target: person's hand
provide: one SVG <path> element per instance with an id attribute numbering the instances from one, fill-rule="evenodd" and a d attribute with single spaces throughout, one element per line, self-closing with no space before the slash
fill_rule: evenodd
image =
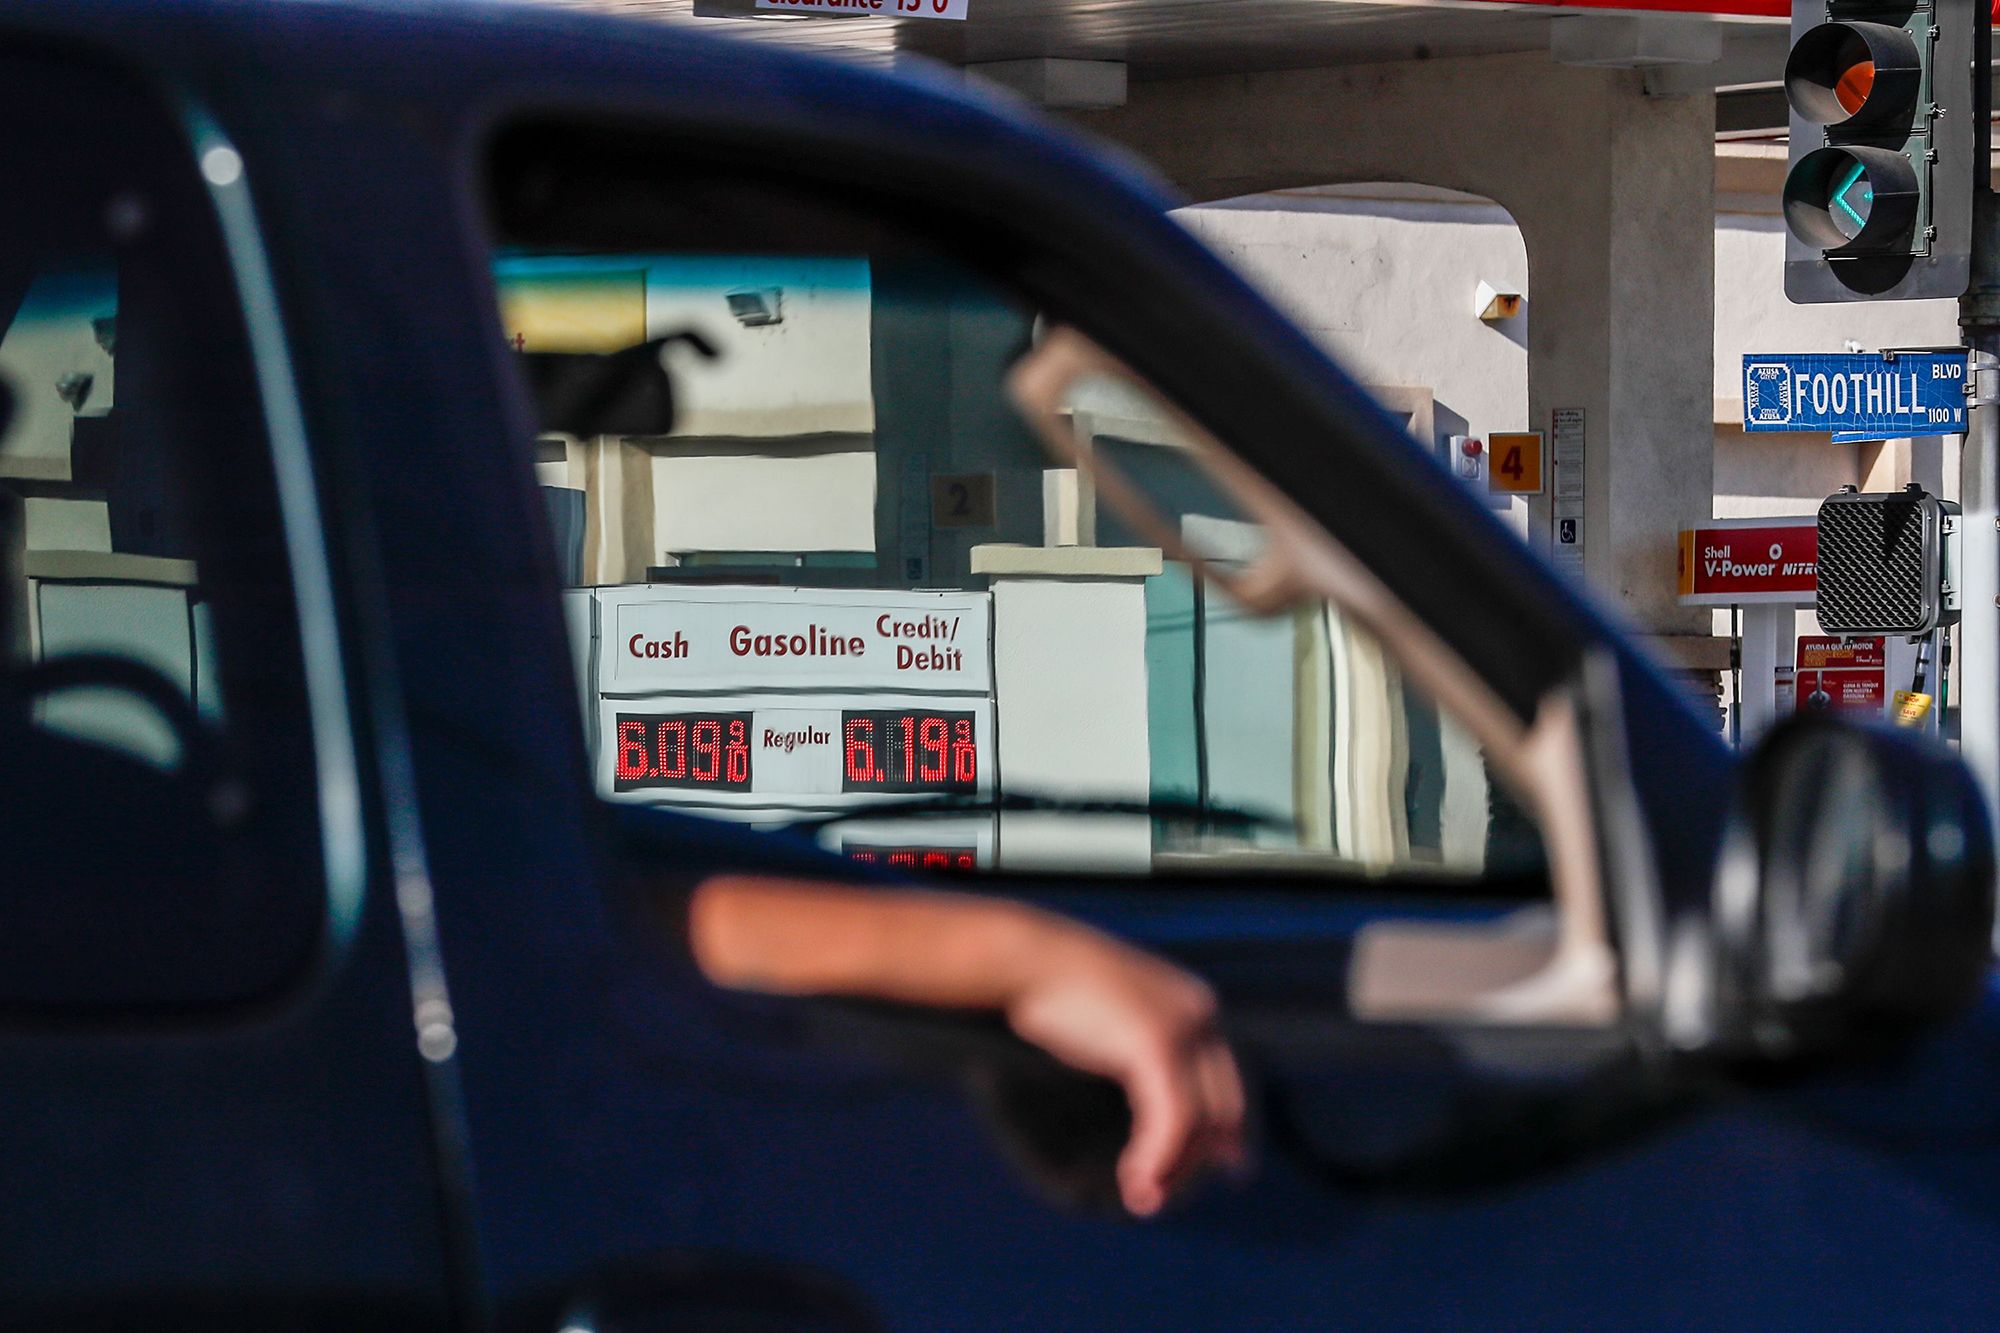
<path id="1" fill-rule="evenodd" d="M 1183 1186 L 1209 1167 L 1237 1168 L 1244 1163 L 1244 1087 L 1232 1055 L 1218 1028 L 1215 998 L 1204 983 L 1180 969 L 1087 928 L 1053 919 L 1025 983 L 1004 1008 L 1013 1031 L 1073 1067 L 1110 1078 L 1122 1085 L 1132 1113 L 1132 1134 L 1116 1166 L 1119 1190 L 1126 1207 L 1137 1216 L 1153 1215 Z"/>
<path id="2" fill-rule="evenodd" d="M 946 1008 L 1000 1010 L 1018 1035 L 1075 1068 L 1117 1081 L 1131 1108 L 1132 1132 L 1117 1165 L 1119 1192 L 1133 1214 L 1150 1215 L 1204 1168 L 1243 1163 L 1244 1088 L 1233 1058 L 1219 1031 L 1214 997 L 1200 979 L 1061 915 L 1001 900 L 918 890 L 869 888 L 767 876 L 717 875 L 697 887 L 689 908 L 689 941 L 699 967 L 716 984 L 775 993 L 853 995 Z"/>

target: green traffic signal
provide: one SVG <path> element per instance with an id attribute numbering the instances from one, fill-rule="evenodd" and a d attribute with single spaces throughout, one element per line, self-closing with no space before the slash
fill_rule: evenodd
<path id="1" fill-rule="evenodd" d="M 1881 147 L 1849 144 L 1818 148 L 1800 159 L 1785 180 L 1782 202 L 1787 225 L 1797 238 L 1831 256 L 1908 252 L 1917 220 L 1920 189 L 1915 169 L 1905 154 Z"/>

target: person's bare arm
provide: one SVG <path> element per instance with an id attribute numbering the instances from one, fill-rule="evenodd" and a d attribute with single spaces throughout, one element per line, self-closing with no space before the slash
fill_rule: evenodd
<path id="1" fill-rule="evenodd" d="M 1086 926 L 1021 904 L 944 893 L 855 887 L 799 880 L 729 875 L 706 880 L 691 899 L 689 933 L 696 961 L 710 979 L 723 986 L 784 994 L 864 996 L 934 1006 L 1001 1011 L 1017 1034 L 1074 1067 L 1119 1081 L 1133 1110 L 1133 1133 L 1117 1165 L 1121 1195 L 1132 1213 L 1156 1213 L 1178 1186 L 1210 1164 L 1234 1165 L 1242 1159 L 1244 1100 L 1240 1075 L 1216 1025 L 1214 997 L 1199 979 Z"/>

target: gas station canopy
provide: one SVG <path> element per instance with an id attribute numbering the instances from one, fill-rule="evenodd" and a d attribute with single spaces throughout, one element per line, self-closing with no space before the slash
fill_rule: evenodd
<path id="1" fill-rule="evenodd" d="M 1118 62 L 1132 81 L 1548 50 L 1559 63 L 1644 69 L 1674 81 L 1674 92 L 1709 86 L 1725 91 L 1719 118 L 1722 129 L 1783 126 L 1782 97 L 1775 94 L 1787 42 L 1789 9 L 1781 0 L 1629 0 L 1613 5 L 1590 0 L 1420 0 L 1416 3 L 1373 3 L 1368 0 L 968 0 L 968 22 L 933 22 L 874 17 L 776 14 L 754 8 L 754 0 L 550 0 L 560 4 L 675 22 L 729 21 L 738 36 L 874 59 L 914 53 L 961 67 L 1045 60 Z M 1758 107 L 1754 114 L 1731 113 L 1731 100 Z"/>

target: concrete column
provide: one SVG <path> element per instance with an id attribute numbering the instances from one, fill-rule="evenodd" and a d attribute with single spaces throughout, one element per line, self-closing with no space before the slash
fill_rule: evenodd
<path id="1" fill-rule="evenodd" d="M 571 486 L 586 491 L 582 580 L 583 584 L 643 583 L 649 566 L 659 562 L 660 553 L 654 549 L 654 516 L 651 456 L 643 446 L 621 437 L 605 436 L 580 441 L 566 438 L 563 468 Z"/>
<path id="2" fill-rule="evenodd" d="M 971 572 L 991 577 L 994 603 L 994 675 L 999 774 L 1005 791 L 1145 802 L 1152 786 L 1147 697 L 1145 579 L 1161 574 L 1163 554 L 1156 548 L 1033 547 L 991 544 L 972 549 Z M 1116 815 L 1088 820 L 1010 811 L 999 818 L 999 862 L 1007 869 L 1088 867 L 1141 874 L 1151 866 L 1152 822 L 1142 815 Z"/>
<path id="3" fill-rule="evenodd" d="M 1706 613 L 1676 604 L 1674 552 L 1678 528 L 1710 514 L 1713 458 L 1713 94 L 1649 97 L 1638 71 L 1558 66 L 1542 53 L 1133 83 L 1125 107 L 1075 116 L 1078 123 L 1147 157 L 1198 201 L 1340 182 L 1413 181 L 1480 194 L 1506 207 L 1522 230 L 1529 259 L 1528 355 L 1530 420 L 1546 432 L 1556 409 L 1582 408 L 1585 428 L 1585 576 L 1601 595 L 1653 634 L 1708 634 Z M 1546 550 L 1554 517 L 1548 496 L 1530 505 L 1530 539 Z"/>

